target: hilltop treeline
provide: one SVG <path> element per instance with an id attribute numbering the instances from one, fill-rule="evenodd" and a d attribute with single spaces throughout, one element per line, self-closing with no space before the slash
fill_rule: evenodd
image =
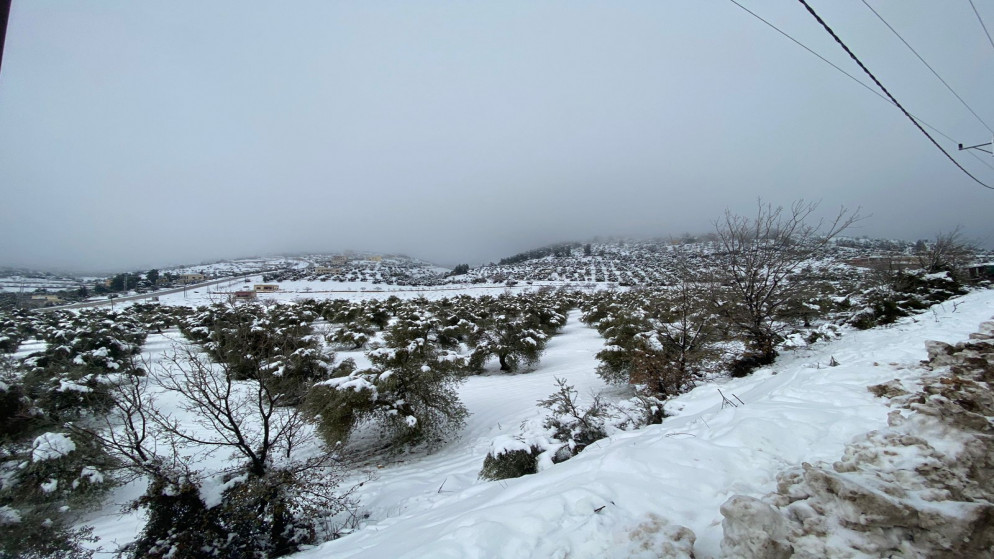
<path id="1" fill-rule="evenodd" d="M 572 256 L 573 249 L 578 248 L 582 245 L 576 242 L 570 242 L 551 245 L 516 254 L 499 260 L 499 265 L 508 265 L 515 264 L 530 260 L 540 259 L 548 256 L 561 257 L 567 257 Z"/>

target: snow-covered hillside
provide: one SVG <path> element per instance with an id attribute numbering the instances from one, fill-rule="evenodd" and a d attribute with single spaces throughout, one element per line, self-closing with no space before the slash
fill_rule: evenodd
<path id="1" fill-rule="evenodd" d="M 669 545 L 675 557 L 689 549 L 690 531 L 697 538 L 692 548 L 697 558 L 719 556 L 722 533 L 720 505 L 734 494 L 758 497 L 774 490 L 777 472 L 800 463 L 836 460 L 853 437 L 887 425 L 888 402 L 872 395 L 866 386 L 897 379 L 910 388 L 922 373 L 918 363 L 926 356 L 924 341 L 931 339 L 953 342 L 964 339 L 994 313 L 994 291 L 980 291 L 884 329 L 845 332 L 841 339 L 785 353 L 774 365 L 745 378 L 704 385 L 669 402 L 665 423 L 599 441 L 571 460 L 523 478 L 494 482 L 481 481 L 476 477 L 491 441 L 544 411 L 533 404 L 554 390 L 554 377 L 565 377 L 584 393 L 605 388 L 594 372 L 594 355 L 604 341 L 573 316 L 561 335 L 554 337 L 538 370 L 526 374 L 472 377 L 462 386 L 460 395 L 472 414 L 462 435 L 431 455 L 411 454 L 400 463 L 366 467 L 376 478 L 364 484 L 357 494 L 368 517 L 363 526 L 353 534 L 300 553 L 297 557 L 648 557 Z M 120 517 L 116 507 L 110 507 L 90 519 L 107 552 L 140 530 L 140 515 Z M 736 404 L 725 406 L 719 390 Z"/>
<path id="2" fill-rule="evenodd" d="M 861 434 L 887 426 L 888 402 L 869 393 L 867 386 L 897 379 L 911 388 L 922 373 L 919 362 L 926 357 L 925 340 L 961 341 L 994 314 L 994 291 L 981 291 L 881 330 L 848 331 L 841 339 L 785 354 L 776 364 L 749 377 L 705 385 L 672 400 L 666 408 L 674 416 L 657 425 L 602 440 L 573 459 L 534 475 L 494 483 L 475 480 L 490 437 L 537 413 L 526 403 L 549 394 L 552 375 L 564 375 L 583 387 L 597 387 L 590 355 L 602 342 L 574 320 L 549 351 L 548 359 L 539 371 L 521 376 L 476 378 L 463 387 L 463 396 L 473 415 L 465 435 L 436 454 L 421 460 L 380 470 L 379 477 L 360 494 L 371 517 L 359 532 L 302 553 L 298 557 L 656 557 L 663 544 L 676 537 L 678 550 L 681 533 L 674 526 L 686 526 L 697 536 L 693 549 L 697 558 L 719 556 L 722 533 L 720 505 L 733 494 L 759 497 L 775 489 L 776 474 L 788 466 L 839 459 L 846 444 Z M 719 389 L 738 405 L 723 407 Z M 839 366 L 828 367 L 833 357 Z"/>

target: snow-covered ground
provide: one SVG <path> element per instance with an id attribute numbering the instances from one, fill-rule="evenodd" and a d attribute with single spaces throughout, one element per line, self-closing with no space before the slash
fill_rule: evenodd
<path id="1" fill-rule="evenodd" d="M 759 497 L 774 490 L 776 474 L 790 465 L 838 459 L 847 443 L 863 433 L 887 426 L 888 401 L 874 397 L 865 387 L 898 378 L 911 386 L 920 376 L 919 362 L 926 357 L 924 340 L 960 341 L 994 314 L 994 289 L 971 294 L 886 328 L 867 331 L 846 330 L 840 339 L 785 353 L 775 364 L 748 377 L 704 385 L 667 403 L 670 416 L 660 425 L 603 439 L 572 459 L 530 476 L 493 483 L 476 478 L 493 438 L 516 432 L 520 424 L 545 412 L 534 404 L 555 390 L 554 377 L 566 377 L 583 395 L 606 387 L 595 373 L 595 354 L 604 343 L 597 333 L 581 324 L 574 312 L 562 334 L 552 339 L 537 370 L 524 374 L 471 377 L 460 387 L 460 395 L 471 414 L 461 435 L 432 454 L 412 453 L 399 462 L 365 465 L 376 476 L 356 493 L 369 520 L 353 534 L 299 553 L 299 558 L 338 557 L 390 558 L 401 557 L 657 557 L 660 543 L 673 538 L 676 525 L 688 527 L 697 536 L 694 551 L 699 559 L 719 556 L 722 533 L 720 505 L 734 494 Z M 93 517 L 94 534 L 106 542 L 124 543 L 141 529 L 141 515 L 119 515 L 117 505 L 110 504 Z M 125 487 L 114 494 L 118 505 L 141 488 Z M 147 351 L 162 351 L 166 340 L 150 337 Z M 736 404 L 724 406 L 719 390 Z"/>
<path id="2" fill-rule="evenodd" d="M 561 282 L 535 282 L 531 284 L 521 283 L 511 287 L 501 284 L 477 284 L 470 286 L 440 286 L 426 287 L 378 285 L 367 282 L 348 282 L 308 280 L 272 282 L 280 287 L 277 292 L 256 294 L 259 301 L 292 302 L 307 299 L 344 299 L 352 301 L 370 299 L 386 299 L 393 296 L 403 299 L 425 298 L 431 300 L 462 295 L 480 296 L 485 295 L 497 296 L 505 292 L 516 293 L 548 287 L 582 288 L 578 285 Z M 161 295 L 154 293 L 148 293 L 145 301 L 150 301 L 157 296 L 160 304 L 178 306 L 194 306 L 209 305 L 216 302 L 227 302 L 231 293 L 241 290 L 252 290 L 255 284 L 263 283 L 260 276 L 251 276 L 248 283 L 243 282 L 242 277 L 207 287 L 192 287 L 182 292 Z M 606 289 L 605 284 L 593 285 L 587 290 Z"/>

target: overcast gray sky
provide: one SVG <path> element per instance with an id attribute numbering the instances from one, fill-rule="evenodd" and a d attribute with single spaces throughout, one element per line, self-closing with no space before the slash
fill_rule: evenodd
<path id="1" fill-rule="evenodd" d="M 551 242 L 611 235 L 664 235 L 706 231 L 725 208 L 748 214 L 758 198 L 785 205 L 798 198 L 821 200 L 823 209 L 861 206 L 870 215 L 853 234 L 918 239 L 962 225 L 968 237 L 994 241 L 994 192 L 980 187 L 955 167 L 894 108 L 726 0 L 417 2 L 249 1 L 13 0 L 0 81 L 0 264 L 103 270 L 195 263 L 217 257 L 353 248 L 406 253 L 446 264 L 486 261 Z M 961 143 L 987 143 L 992 135 L 859 0 L 810 0 L 822 16 L 909 111 Z M 985 121 L 994 125 L 994 51 L 968 1 L 867 0 Z M 743 4 L 860 79 L 869 81 L 797 1 L 740 0 Z M 977 160 L 937 135 L 954 157 L 979 178 L 994 187 L 994 159 Z M 994 4 L 975 2 L 989 28 L 994 30 Z"/>

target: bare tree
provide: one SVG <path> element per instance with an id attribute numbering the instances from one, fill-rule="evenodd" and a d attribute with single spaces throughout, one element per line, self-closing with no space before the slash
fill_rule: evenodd
<path id="1" fill-rule="evenodd" d="M 213 363 L 193 348 L 181 348 L 167 359 L 169 366 L 153 371 L 153 377 L 159 386 L 180 396 L 181 407 L 201 429 L 192 430 L 174 416 L 154 410 L 154 422 L 164 431 L 186 445 L 212 449 L 227 449 L 248 461 L 250 473 L 257 476 L 265 475 L 271 466 L 274 454 L 279 453 L 289 458 L 295 445 L 300 442 L 304 420 L 296 407 L 287 407 L 290 397 L 271 388 L 274 384 L 263 378 L 236 382 L 234 373 L 226 363 Z"/>
<path id="2" fill-rule="evenodd" d="M 962 237 L 961 227 L 957 226 L 952 232 L 939 232 L 932 243 L 921 243 L 916 250 L 916 257 L 923 270 L 928 273 L 933 273 L 945 271 L 955 274 L 959 273 L 973 258 L 976 252 L 976 248 Z"/>
<path id="3" fill-rule="evenodd" d="M 111 455 L 121 460 L 132 473 L 149 477 L 149 491 L 135 504 L 150 509 L 148 524 L 132 552 L 134 556 L 197 556 L 203 548 L 229 556 L 260 551 L 273 557 L 289 553 L 315 538 L 315 518 L 337 514 L 351 506 L 350 492 L 335 493 L 343 468 L 336 454 L 311 450 L 320 442 L 297 408 L 288 404 L 294 396 L 274 391 L 263 370 L 258 378 L 237 381 L 234 371 L 226 363 L 214 363 L 194 347 L 178 348 L 146 377 L 129 377 L 116 388 L 114 408 L 102 427 L 87 431 L 98 438 Z M 230 466 L 216 471 L 198 469 L 199 461 L 188 459 L 227 451 L 233 459 Z M 211 478 L 225 483 L 220 504 L 203 502 L 199 488 Z M 166 394 L 177 409 L 165 409 Z M 151 394 L 162 395 L 158 402 Z"/>
<path id="4" fill-rule="evenodd" d="M 797 271 L 830 240 L 861 219 L 859 210 L 851 211 L 843 207 L 831 220 L 810 221 L 819 204 L 800 200 L 785 208 L 758 201 L 757 213 L 752 217 L 740 216 L 726 210 L 724 217 L 715 223 L 716 241 L 721 253 L 713 272 L 720 287 L 717 312 L 745 335 L 750 350 L 734 373 L 744 374 L 754 367 L 771 363 L 777 354 L 775 347 L 781 335 L 781 312 L 796 296 L 793 284 L 802 279 L 794 277 Z"/>

